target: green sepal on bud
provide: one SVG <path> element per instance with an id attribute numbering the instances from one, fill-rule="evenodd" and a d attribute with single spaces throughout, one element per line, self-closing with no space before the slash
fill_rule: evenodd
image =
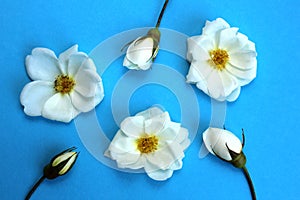
<path id="1" fill-rule="evenodd" d="M 160 38 L 161 34 L 158 28 L 153 28 L 149 30 L 147 34 L 149 36 L 152 38 L 153 38 L 154 41 L 158 43 L 160 42 Z"/>
<path id="2" fill-rule="evenodd" d="M 244 153 L 243 152 L 242 150 L 240 153 L 237 153 L 229 149 L 229 148 L 226 143 L 226 146 L 232 159 L 233 160 L 227 162 L 230 162 L 234 167 L 239 168 L 243 168 L 245 166 L 246 162 L 246 157 Z"/>
<path id="3" fill-rule="evenodd" d="M 152 59 L 153 62 L 159 50 L 159 46 L 160 38 L 161 34 L 158 28 L 153 28 L 149 30 L 147 34 L 147 36 L 152 38 L 154 43 L 153 44 Z"/>

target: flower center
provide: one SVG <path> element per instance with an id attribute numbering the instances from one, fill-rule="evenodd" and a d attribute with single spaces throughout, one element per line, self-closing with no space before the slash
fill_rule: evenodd
<path id="1" fill-rule="evenodd" d="M 149 136 L 145 137 L 142 137 L 138 139 L 137 139 L 136 143 L 137 141 L 137 146 L 138 150 L 142 153 L 151 153 L 156 151 L 158 146 L 158 138 L 155 136 Z"/>
<path id="2" fill-rule="evenodd" d="M 226 50 L 220 49 L 215 49 L 217 50 L 213 50 L 209 52 L 211 59 L 210 61 L 212 65 L 216 68 L 221 71 L 226 68 L 226 63 L 228 62 L 229 58 L 229 56 Z"/>
<path id="3" fill-rule="evenodd" d="M 61 75 L 57 76 L 54 82 L 54 88 L 56 92 L 58 92 L 62 94 L 69 94 L 72 90 L 74 87 L 76 83 L 75 83 L 74 79 L 66 75 Z"/>

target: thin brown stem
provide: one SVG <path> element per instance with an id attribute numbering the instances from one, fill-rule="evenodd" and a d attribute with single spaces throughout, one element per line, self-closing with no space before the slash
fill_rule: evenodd
<path id="1" fill-rule="evenodd" d="M 156 24 L 156 28 L 158 28 L 160 26 L 161 20 L 163 16 L 165 10 L 169 1 L 170 0 L 165 0 L 165 2 L 161 11 L 158 19 Z"/>
<path id="2" fill-rule="evenodd" d="M 252 200 L 256 200 L 256 196 L 254 186 L 249 173 L 245 165 L 244 167 L 242 167 L 243 172 L 247 180 L 251 194 L 252 198 Z"/>
<path id="3" fill-rule="evenodd" d="M 35 184 L 29 192 L 25 198 L 25 200 L 29 200 L 32 195 L 39 186 L 45 179 L 47 177 L 43 176 L 35 183 Z"/>

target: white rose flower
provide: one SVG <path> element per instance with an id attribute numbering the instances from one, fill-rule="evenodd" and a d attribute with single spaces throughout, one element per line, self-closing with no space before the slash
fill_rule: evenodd
<path id="1" fill-rule="evenodd" d="M 175 170 L 182 169 L 182 160 L 184 156 L 184 150 L 189 146 L 190 142 L 187 129 L 181 127 L 179 123 L 171 122 L 168 112 L 163 112 L 158 108 L 154 107 L 140 113 L 133 117 L 128 117 L 121 123 L 121 127 L 113 139 L 105 154 L 107 156 L 116 161 L 119 168 L 124 168 L 137 169 L 144 168 L 144 169 L 150 178 L 161 181 L 170 178 Z"/>
<path id="2" fill-rule="evenodd" d="M 20 96 L 21 103 L 24 107 L 24 112 L 30 116 L 42 116 L 49 119 L 65 122 L 69 122 L 81 112 L 87 112 L 93 109 L 104 98 L 104 92 L 101 77 L 97 74 L 95 65 L 92 60 L 84 52 L 78 52 L 78 45 L 75 45 L 62 53 L 57 57 L 52 50 L 45 48 L 36 48 L 32 50 L 32 54 L 26 57 L 26 67 L 28 75 L 34 81 L 27 84 L 23 89 Z"/>
<path id="3" fill-rule="evenodd" d="M 255 46 L 253 42 L 249 41 L 247 36 L 238 32 L 238 28 L 231 28 L 227 22 L 220 18 L 219 18 L 211 22 L 207 21 L 205 27 L 203 28 L 202 35 L 188 38 L 188 47 L 187 58 L 191 65 L 187 77 L 187 82 L 194 84 L 205 93 L 211 97 L 219 101 L 234 101 L 239 97 L 241 87 L 251 82 L 256 76 L 257 63 Z"/>
<path id="4" fill-rule="evenodd" d="M 158 29 L 154 28 L 150 30 L 146 36 L 140 37 L 130 43 L 126 53 L 126 55 L 124 59 L 123 66 L 127 67 L 129 69 L 141 70 L 145 70 L 149 69 L 158 52 L 159 48 L 160 33 Z"/>

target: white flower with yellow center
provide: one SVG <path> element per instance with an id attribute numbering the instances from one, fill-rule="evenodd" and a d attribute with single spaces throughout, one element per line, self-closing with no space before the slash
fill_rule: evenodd
<path id="1" fill-rule="evenodd" d="M 187 129 L 181 127 L 180 124 L 171 121 L 168 112 L 162 112 L 158 107 L 153 107 L 136 115 L 136 116 L 126 118 L 121 124 L 121 127 L 115 136 L 105 154 L 109 157 L 117 162 L 119 168 L 124 168 L 137 169 L 144 168 L 144 169 L 150 178 L 161 181 L 170 178 L 175 170 L 182 169 L 182 160 L 184 156 L 184 150 L 189 146 L 190 142 Z"/>
<path id="2" fill-rule="evenodd" d="M 65 122 L 69 122 L 81 112 L 87 112 L 93 109 L 103 99 L 104 95 L 103 87 L 101 77 L 97 74 L 95 64 L 84 52 L 78 52 L 78 45 L 75 45 L 62 53 L 57 58 L 53 51 L 46 48 L 37 48 L 33 49 L 32 54 L 26 57 L 26 67 L 28 75 L 34 81 L 29 83 L 24 87 L 20 96 L 21 103 L 24 107 L 24 112 L 30 116 L 42 116 L 49 119 Z"/>
<path id="3" fill-rule="evenodd" d="M 187 77 L 187 82 L 196 84 L 197 87 L 211 97 L 219 101 L 234 101 L 239 97 L 241 87 L 251 82 L 256 76 L 257 63 L 255 46 L 253 42 L 249 41 L 247 36 L 238 32 L 238 28 L 231 28 L 227 22 L 220 18 L 219 18 L 211 22 L 207 21 L 205 26 L 202 31 L 202 35 L 188 38 L 188 47 L 187 58 L 191 65 Z"/>

